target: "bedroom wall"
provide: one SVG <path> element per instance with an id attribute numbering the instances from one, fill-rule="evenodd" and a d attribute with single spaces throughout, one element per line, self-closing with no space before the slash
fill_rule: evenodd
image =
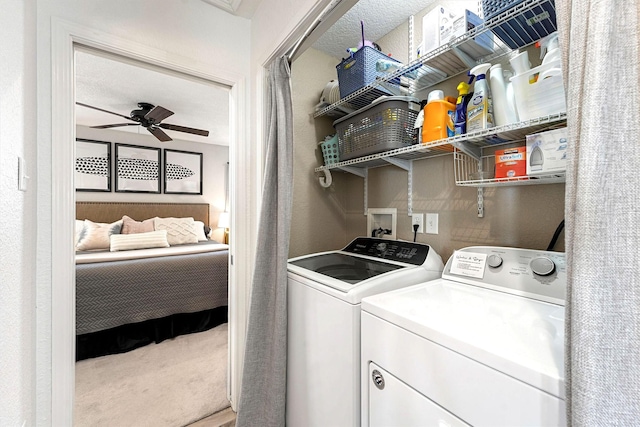
<path id="1" fill-rule="evenodd" d="M 51 91 L 53 78 L 51 68 L 51 31 L 53 19 L 63 19 L 91 29 L 135 42 L 165 52 L 166 59 L 193 67 L 211 69 L 225 76 L 232 74 L 249 80 L 250 20 L 233 16 L 200 0 L 184 0 L 159 4 L 153 0 L 115 0 L 107 2 L 96 0 L 37 0 L 37 35 L 34 28 L 29 28 L 29 37 L 37 36 L 37 68 L 34 61 L 28 64 L 31 70 L 37 69 L 38 106 L 29 111 L 38 111 L 37 122 L 30 117 L 30 127 L 38 130 L 37 148 L 39 156 L 31 178 L 38 183 L 37 199 L 39 204 L 32 214 L 37 215 L 37 261 L 36 265 L 37 293 L 36 301 L 38 308 L 36 321 L 37 333 L 37 352 L 35 364 L 37 401 L 30 408 L 34 413 L 37 407 L 37 425 L 51 425 L 51 379 L 52 334 L 51 317 L 52 247 L 49 229 L 53 230 L 52 217 L 52 154 Z M 250 84 L 246 84 L 242 102 L 249 104 Z M 2 38 L 8 47 L 23 35 Z M 35 230 L 27 236 L 36 236 Z M 30 87 L 36 86 L 31 80 Z"/>
<path id="2" fill-rule="evenodd" d="M 120 143 L 150 147 L 162 148 L 203 153 L 203 169 L 202 173 L 203 185 L 203 195 L 152 194 L 115 192 L 115 183 L 112 179 L 111 192 L 76 192 L 76 201 L 151 202 L 182 203 L 209 203 L 211 224 L 214 234 L 213 238 L 222 242 L 223 234 L 222 229 L 216 229 L 217 222 L 219 215 L 225 208 L 226 167 L 229 160 L 229 146 L 206 144 L 175 139 L 168 144 L 162 143 L 150 135 L 104 129 L 95 129 L 84 126 L 76 126 L 76 136 L 80 138 L 111 142 L 112 159 L 115 155 L 115 143 Z M 141 221 L 146 218 L 134 218 Z"/>
<path id="3" fill-rule="evenodd" d="M 36 0 L 10 0 L 3 2 L 3 10 L 0 16 L 0 50 L 3 56 L 0 71 L 0 214 L 2 220 L 2 236 L 0 240 L 0 348 L 0 426 L 34 425 L 35 365 L 35 299 L 36 221 L 36 151 L 35 142 L 37 129 L 36 120 Z M 26 193 L 18 190 L 18 155 L 26 160 L 26 174 L 30 176 Z"/>

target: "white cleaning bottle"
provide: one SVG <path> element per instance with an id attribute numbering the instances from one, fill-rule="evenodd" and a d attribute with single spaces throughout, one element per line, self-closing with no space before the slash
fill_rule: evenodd
<path id="1" fill-rule="evenodd" d="M 521 52 L 518 51 L 514 52 L 513 56 L 509 59 L 510 64 L 514 71 L 516 75 L 522 74 L 530 70 L 531 66 L 528 57 L 528 53 L 526 50 Z"/>
<path id="2" fill-rule="evenodd" d="M 503 70 L 504 80 L 509 83 L 506 84 L 506 93 L 507 101 L 511 110 L 513 110 L 517 121 L 520 121 L 519 117 L 515 97 L 515 91 L 513 85 L 511 81 L 511 77 L 513 77 L 513 73 L 509 70 Z"/>
<path id="3" fill-rule="evenodd" d="M 558 32 L 554 32 L 537 41 L 535 46 L 540 48 L 540 57 L 543 65 L 560 59 L 561 53 L 559 47 Z"/>
<path id="4" fill-rule="evenodd" d="M 517 122 L 517 117 L 515 112 L 512 108 L 507 95 L 507 85 L 505 81 L 501 64 L 496 64 L 490 67 L 490 85 L 495 122 L 496 126 L 500 126 Z"/>
<path id="5" fill-rule="evenodd" d="M 486 73 L 491 66 L 490 62 L 475 66 L 469 73 L 475 76 L 476 80 L 474 84 L 474 89 L 472 98 L 467 107 L 467 133 L 487 129 L 494 126 L 493 110 L 490 90 L 486 80 Z"/>

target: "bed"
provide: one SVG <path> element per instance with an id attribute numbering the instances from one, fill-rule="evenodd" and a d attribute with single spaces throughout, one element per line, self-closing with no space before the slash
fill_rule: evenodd
<path id="1" fill-rule="evenodd" d="M 111 252 L 107 250 L 76 251 L 76 360 L 128 351 L 141 346 L 187 333 L 204 331 L 227 321 L 228 287 L 228 246 L 210 240 L 194 243 Z M 76 202 L 76 218 L 104 224 L 115 224 L 125 216 L 141 221 L 153 218 L 191 218 L 204 224 L 209 224 L 209 204 Z"/>

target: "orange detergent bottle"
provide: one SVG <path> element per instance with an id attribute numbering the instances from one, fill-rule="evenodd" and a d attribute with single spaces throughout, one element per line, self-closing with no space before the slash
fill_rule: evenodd
<path id="1" fill-rule="evenodd" d="M 425 144 L 429 142 L 451 137 L 455 135 L 454 127 L 455 109 L 455 99 L 451 97 L 445 97 L 442 90 L 435 90 L 429 93 L 427 103 L 424 108 L 424 119 L 422 133 L 422 143 Z"/>

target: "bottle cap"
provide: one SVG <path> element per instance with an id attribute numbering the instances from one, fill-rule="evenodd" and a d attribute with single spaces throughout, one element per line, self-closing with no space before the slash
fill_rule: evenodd
<path id="1" fill-rule="evenodd" d="M 463 81 L 462 83 L 461 81 L 457 87 L 457 91 L 458 90 L 460 96 L 468 94 L 469 88 L 469 84 Z"/>
<path id="2" fill-rule="evenodd" d="M 442 90 L 434 90 L 430 92 L 427 99 L 427 103 L 429 103 L 435 100 L 443 100 L 444 98 L 444 94 Z"/>

